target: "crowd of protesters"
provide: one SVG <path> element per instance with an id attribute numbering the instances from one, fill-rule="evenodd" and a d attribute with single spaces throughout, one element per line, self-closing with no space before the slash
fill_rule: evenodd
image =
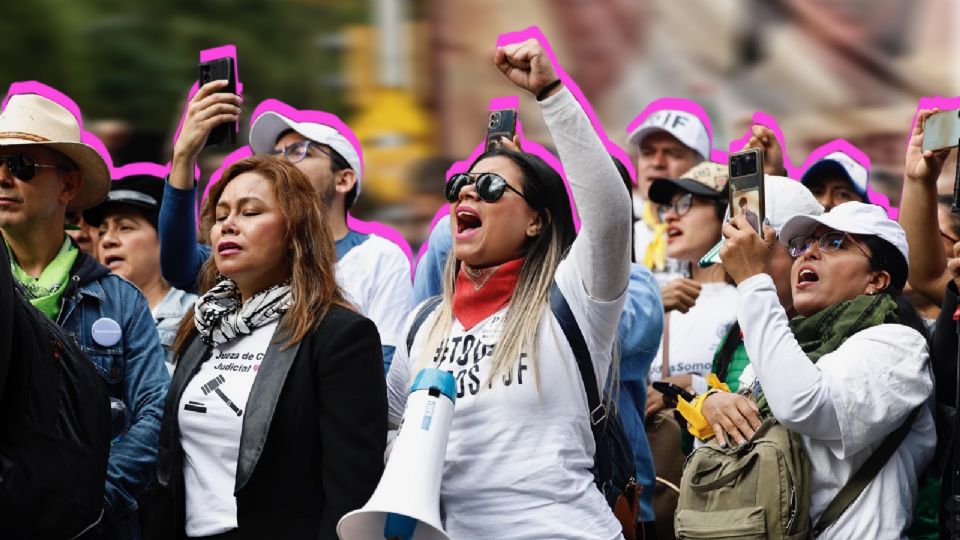
<path id="1" fill-rule="evenodd" d="M 782 143 L 768 126 L 752 125 L 744 144 L 764 155 L 763 218 L 729 195 L 728 174 L 702 110 L 682 100 L 646 111 L 623 137 L 605 134 L 576 86 L 537 39 L 498 46 L 491 67 L 536 100 L 559 161 L 530 150 L 520 136 L 483 149 L 435 183 L 450 204 L 414 268 L 401 248 L 383 236 L 352 230 L 347 218 L 363 184 L 362 150 L 347 126 L 318 111 L 265 112 L 250 121 L 249 156 L 226 163 L 197 210 L 197 161 L 213 128 L 239 120 L 241 99 L 216 80 L 199 87 L 187 104 L 167 174 L 114 174 L 104 156 L 84 141 L 78 117 L 57 99 L 31 92 L 10 95 L 0 116 L 0 229 L 4 243 L 0 289 L 0 525 L 1 537 L 118 539 L 163 538 L 336 538 L 339 518 L 367 503 L 389 462 L 388 440 L 400 426 L 412 380 L 426 366 L 448 371 L 455 381 L 456 403 L 444 461 L 440 497 L 444 529 L 451 538 L 589 538 L 757 537 L 712 526 L 710 508 L 676 512 L 691 484 L 684 458 L 706 447 L 744 449 L 773 422 L 787 430 L 810 467 L 802 488 L 809 511 L 799 529 L 822 538 L 935 538 L 952 534 L 950 497 L 958 491 L 953 444 L 958 353 L 955 314 L 960 296 L 960 225 L 935 186 L 950 150 L 923 151 L 924 122 L 938 110 L 919 110 L 908 139 L 899 222 L 871 199 L 868 168 L 851 148 L 827 153 L 794 178 L 787 177 Z M 47 533 L 67 517 L 12 509 L 25 482 L 23 423 L 42 433 L 76 427 L 75 439 L 101 452 L 69 465 L 103 484 L 102 504 L 67 535 Z M 636 513 L 626 525 L 595 485 L 600 460 L 588 385 L 600 387 L 630 446 L 628 459 L 640 489 Z M 60 351 L 84 357 L 109 399 L 70 400 L 62 376 L 40 384 L 21 363 L 60 358 Z M 108 407 L 111 429 L 98 436 L 82 424 L 81 408 Z M 51 509 L 78 487 L 66 481 L 47 488 Z M 41 333 L 19 332 L 26 312 L 53 328 Z M 704 425 L 676 412 L 678 397 L 694 403 Z M 860 486 L 839 512 L 834 504 L 854 483 Z M 581 345 L 569 340 L 569 321 L 579 329 Z M 588 362 L 595 380 L 584 380 L 580 362 Z M 863 470 L 891 448 L 866 479 Z M 35 402 L 60 413 L 41 416 Z M 618 138 L 628 151 L 610 152 Z"/>

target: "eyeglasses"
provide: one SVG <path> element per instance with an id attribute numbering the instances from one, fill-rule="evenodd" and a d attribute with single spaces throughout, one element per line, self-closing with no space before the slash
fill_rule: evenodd
<path id="1" fill-rule="evenodd" d="M 665 221 L 665 214 L 672 208 L 678 217 L 681 217 L 688 213 L 692 207 L 693 203 L 693 193 L 686 193 L 670 204 L 660 204 L 657 209 L 658 213 L 658 216 L 662 222 Z"/>
<path id="2" fill-rule="evenodd" d="M 792 257 L 798 257 L 810 249 L 816 243 L 821 252 L 832 252 L 842 249 L 845 239 L 849 239 L 869 260 L 870 256 L 863 248 L 852 236 L 845 232 L 841 231 L 832 231 L 817 237 L 811 235 L 795 237 L 788 242 L 788 251 Z"/>
<path id="3" fill-rule="evenodd" d="M 530 205 L 530 202 L 523 193 L 509 185 L 505 179 L 496 173 L 460 173 L 452 176 L 446 186 L 445 196 L 448 201 L 452 203 L 458 201 L 462 189 L 467 185 L 475 183 L 478 196 L 484 201 L 490 203 L 498 201 L 507 189 L 511 190 L 522 198 Z"/>
<path id="4" fill-rule="evenodd" d="M 40 168 L 52 168 L 56 169 L 67 170 L 64 166 L 39 164 L 36 159 L 29 155 L 25 154 L 12 154 L 14 155 L 0 156 L 0 165 L 5 165 L 11 174 L 18 179 L 25 182 L 34 178 L 38 173 Z"/>
<path id="5" fill-rule="evenodd" d="M 953 244 L 957 244 L 955 243 L 960 242 L 960 239 L 954 237 L 950 235 L 942 230 L 939 230 L 940 235 L 944 238 L 951 242 Z"/>
<path id="6" fill-rule="evenodd" d="M 289 163 L 298 163 L 307 157 L 309 147 L 315 148 L 320 152 L 332 160 L 335 159 L 331 152 L 316 142 L 309 140 L 306 140 L 291 144 L 282 149 L 274 149 L 269 152 L 270 155 L 278 156 L 282 155 Z"/>

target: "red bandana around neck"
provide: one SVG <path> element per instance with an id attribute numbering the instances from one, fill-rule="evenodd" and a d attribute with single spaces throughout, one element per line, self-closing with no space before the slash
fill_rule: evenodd
<path id="1" fill-rule="evenodd" d="M 467 331 L 500 309 L 508 303 L 518 282 L 524 259 L 520 258 L 508 261 L 496 267 L 472 270 L 463 262 L 457 275 L 452 307 L 453 313 Z"/>

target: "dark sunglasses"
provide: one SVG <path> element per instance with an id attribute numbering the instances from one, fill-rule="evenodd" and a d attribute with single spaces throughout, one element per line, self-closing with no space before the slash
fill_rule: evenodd
<path id="1" fill-rule="evenodd" d="M 39 168 L 52 168 L 66 170 L 66 168 L 56 165 L 39 164 L 32 156 L 25 154 L 12 154 L 14 155 L 0 156 L 0 166 L 5 165 L 13 176 L 22 181 L 28 181 L 34 178 L 39 171 Z"/>
<path id="2" fill-rule="evenodd" d="M 532 205 L 525 195 L 508 184 L 504 178 L 494 173 L 460 173 L 452 176 L 446 186 L 445 196 L 448 201 L 452 203 L 459 200 L 460 192 L 465 186 L 475 183 L 478 196 L 484 201 L 490 203 L 498 201 L 503 195 L 506 189 L 513 191 L 528 203 Z"/>

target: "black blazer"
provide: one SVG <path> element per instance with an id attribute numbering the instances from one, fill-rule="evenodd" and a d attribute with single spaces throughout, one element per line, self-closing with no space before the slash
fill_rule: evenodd
<path id="1" fill-rule="evenodd" d="M 282 350 L 283 340 L 270 345 L 250 393 L 244 414 L 235 486 L 239 532 L 244 539 L 279 538 L 338 538 L 335 531 L 338 520 L 346 513 L 363 506 L 374 491 L 382 473 L 387 429 L 387 408 L 381 344 L 375 325 L 368 319 L 346 308 L 332 306 L 322 321 L 300 343 Z M 173 493 L 173 522 L 178 538 L 184 535 L 183 452 L 179 441 L 178 410 L 184 388 L 210 354 L 211 349 L 196 336 L 178 362 L 164 407 L 158 458 L 158 482 Z"/>

